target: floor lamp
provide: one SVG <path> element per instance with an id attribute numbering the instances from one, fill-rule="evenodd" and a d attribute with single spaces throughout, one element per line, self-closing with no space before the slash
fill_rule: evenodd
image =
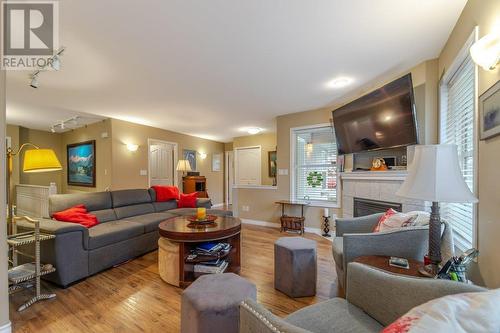
<path id="1" fill-rule="evenodd" d="M 404 182 L 396 194 L 397 195 L 405 198 L 428 201 L 432 202 L 431 214 L 429 224 L 429 256 L 431 264 L 424 267 L 420 272 L 424 275 L 431 276 L 435 276 L 439 270 L 439 266 L 442 260 L 441 255 L 441 227 L 439 207 L 439 202 L 456 203 L 473 203 L 478 201 L 471 192 L 463 177 L 460 167 L 456 145 L 418 145 L 414 147 L 414 156 L 408 168 L 408 174 Z"/>
<path id="2" fill-rule="evenodd" d="M 6 183 L 8 187 L 7 194 L 7 201 L 8 205 L 7 220 L 9 233 L 12 234 L 13 208 L 13 201 L 11 195 L 11 183 L 13 168 L 13 158 L 21 153 L 25 148 L 30 146 L 35 149 L 29 149 L 25 151 L 23 166 L 23 172 L 29 173 L 56 171 L 62 170 L 62 167 L 55 153 L 52 149 L 41 149 L 37 146 L 31 143 L 25 143 L 20 146 L 18 150 L 16 151 L 9 147 L 6 154 L 8 170 Z"/>

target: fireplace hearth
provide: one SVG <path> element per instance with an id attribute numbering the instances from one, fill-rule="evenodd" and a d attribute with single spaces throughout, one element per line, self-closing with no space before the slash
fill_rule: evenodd
<path id="1" fill-rule="evenodd" d="M 400 203 L 391 202 L 375 200 L 354 197 L 353 200 L 354 205 L 353 210 L 353 216 L 356 217 L 364 216 L 373 214 L 378 213 L 386 212 L 387 210 L 391 208 L 397 211 L 402 212 L 402 204 Z"/>

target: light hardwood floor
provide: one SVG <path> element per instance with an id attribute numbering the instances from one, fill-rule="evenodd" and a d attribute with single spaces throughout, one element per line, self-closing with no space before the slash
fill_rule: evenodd
<path id="1" fill-rule="evenodd" d="M 57 295 L 56 299 L 38 303 L 20 314 L 14 309 L 25 300 L 28 294 L 19 293 L 11 297 L 11 320 L 15 332 L 175 332 L 179 332 L 180 322 L 180 298 L 182 290 L 164 283 L 158 275 L 156 251 L 117 267 L 113 268 L 86 279 L 66 289 L 61 289 L 45 283 L 45 287 L 54 291 Z M 242 232 L 242 264 L 241 275 L 257 285 L 258 301 L 276 314 L 282 316 L 293 312 L 303 307 L 330 298 L 336 277 L 331 251 L 331 242 L 317 235 L 306 234 L 305 237 L 318 241 L 318 280 L 316 297 L 293 299 L 275 290 L 273 286 L 274 266 L 274 241 L 286 234 L 280 234 L 278 229 L 244 225 Z"/>

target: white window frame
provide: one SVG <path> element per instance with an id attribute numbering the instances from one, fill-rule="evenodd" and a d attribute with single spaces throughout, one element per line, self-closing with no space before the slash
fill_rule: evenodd
<path id="1" fill-rule="evenodd" d="M 296 132 L 300 130 L 312 129 L 324 127 L 332 127 L 332 123 L 321 123 L 319 124 L 296 127 L 290 128 L 290 199 L 291 201 L 295 200 L 296 185 L 295 178 L 296 174 L 295 161 L 296 139 Z M 337 191 L 336 195 L 337 199 L 336 202 L 320 201 L 310 201 L 311 206 L 325 208 L 340 208 L 341 206 L 342 191 L 341 190 L 340 173 L 337 168 L 336 176 L 337 180 Z"/>
<path id="2" fill-rule="evenodd" d="M 444 137 L 445 123 L 443 113 L 446 111 L 448 100 L 442 97 L 447 93 L 447 84 L 453 77 L 460 68 L 462 64 L 470 55 L 469 50 L 473 43 L 478 40 L 478 28 L 477 25 L 453 61 L 450 67 L 446 70 L 441 79 L 439 85 L 439 132 L 439 143 L 442 143 Z M 474 62 L 474 106 L 473 143 L 474 147 L 473 160 L 474 175 L 473 173 L 473 193 L 477 198 L 478 188 L 478 149 L 479 143 L 478 120 L 478 66 Z M 478 243 L 477 237 L 478 217 L 478 203 L 472 204 L 473 211 L 472 218 L 472 246 L 476 248 Z M 460 251 L 464 249 L 456 249 Z"/>

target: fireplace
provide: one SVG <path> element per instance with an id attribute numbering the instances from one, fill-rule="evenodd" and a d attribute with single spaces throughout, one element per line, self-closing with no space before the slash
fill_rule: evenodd
<path id="1" fill-rule="evenodd" d="M 369 215 L 377 213 L 385 212 L 391 208 L 397 211 L 402 212 L 402 203 L 397 203 L 384 201 L 365 199 L 354 197 L 353 200 L 354 205 L 353 210 L 353 216 L 357 217 Z"/>

